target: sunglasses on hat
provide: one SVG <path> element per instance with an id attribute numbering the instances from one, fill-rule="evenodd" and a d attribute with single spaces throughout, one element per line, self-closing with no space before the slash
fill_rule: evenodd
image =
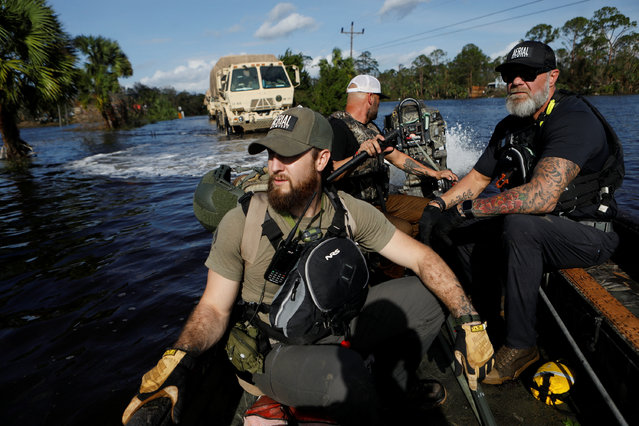
<path id="1" fill-rule="evenodd" d="M 503 81 L 508 84 L 512 83 L 516 77 L 520 77 L 523 81 L 530 82 L 535 80 L 538 75 L 546 72 L 543 69 L 524 67 L 520 68 L 515 68 L 504 70 L 501 73 Z"/>

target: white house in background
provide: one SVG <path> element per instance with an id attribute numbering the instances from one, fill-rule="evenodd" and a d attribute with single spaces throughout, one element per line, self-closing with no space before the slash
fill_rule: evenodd
<path id="1" fill-rule="evenodd" d="M 495 79 L 495 81 L 487 84 L 487 89 L 505 89 L 507 85 L 506 84 L 503 80 L 500 74 Z"/>

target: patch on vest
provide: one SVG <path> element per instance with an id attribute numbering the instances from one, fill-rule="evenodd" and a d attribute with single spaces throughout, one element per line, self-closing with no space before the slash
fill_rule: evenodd
<path id="1" fill-rule="evenodd" d="M 280 129 L 288 131 L 293 131 L 298 118 L 294 116 L 290 115 L 280 114 L 273 120 L 270 129 Z"/>

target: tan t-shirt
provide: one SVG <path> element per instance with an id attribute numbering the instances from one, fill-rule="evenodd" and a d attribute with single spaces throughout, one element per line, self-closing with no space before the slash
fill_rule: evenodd
<path id="1" fill-rule="evenodd" d="M 263 302 L 269 304 L 280 287 L 264 279 L 264 274 L 274 254 L 275 250 L 266 236 L 261 234 L 256 260 L 253 264 L 245 263 L 241 253 L 241 242 L 246 218 L 240 205 L 226 213 L 221 221 L 214 236 L 212 246 L 205 265 L 225 278 L 242 283 L 241 292 L 242 299 L 248 302 L 259 302 L 263 291 L 264 293 Z M 382 249 L 390 240 L 396 228 L 385 218 L 383 214 L 371 205 L 340 191 L 339 196 L 355 224 L 354 239 L 363 250 L 376 252 Z M 324 236 L 332 221 L 335 211 L 327 195 L 323 193 L 322 202 L 322 213 L 311 224 L 311 218 L 303 218 L 299 226 L 299 231 L 318 226 Z M 292 229 L 292 222 L 276 212 L 269 205 L 268 212 L 279 227 L 285 238 Z"/>

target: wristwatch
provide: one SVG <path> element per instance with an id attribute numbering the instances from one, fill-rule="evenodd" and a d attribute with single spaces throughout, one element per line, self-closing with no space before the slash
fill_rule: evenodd
<path id="1" fill-rule="evenodd" d="M 475 217 L 472 211 L 473 205 L 473 200 L 464 200 L 462 204 L 462 211 L 465 217 L 469 219 L 471 219 Z"/>
<path id="2" fill-rule="evenodd" d="M 481 318 L 479 315 L 475 314 L 466 314 L 454 319 L 455 320 L 455 325 L 460 325 L 465 324 L 471 322 L 477 322 L 477 321 L 481 322 Z"/>

